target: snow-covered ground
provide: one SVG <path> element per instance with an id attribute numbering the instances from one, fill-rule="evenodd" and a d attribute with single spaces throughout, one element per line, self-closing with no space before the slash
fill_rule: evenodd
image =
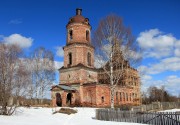
<path id="1" fill-rule="evenodd" d="M 180 112 L 180 109 L 172 109 L 168 110 L 160 111 L 161 112 Z"/>
<path id="2" fill-rule="evenodd" d="M 16 113 L 12 116 L 0 116 L 0 125 L 58 125 L 56 124 L 61 125 L 143 125 L 141 124 L 133 123 L 117 122 L 105 121 L 101 121 L 94 119 L 95 115 L 95 109 L 93 108 L 73 108 L 78 110 L 78 113 L 69 115 L 59 113 L 55 114 L 52 114 L 52 108 L 34 108 L 36 107 L 26 108 L 21 107 L 17 109 Z M 55 110 L 54 108 L 53 110 Z"/>

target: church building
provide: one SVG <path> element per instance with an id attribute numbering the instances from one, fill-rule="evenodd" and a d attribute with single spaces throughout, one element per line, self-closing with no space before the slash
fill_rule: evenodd
<path id="1" fill-rule="evenodd" d="M 51 90 L 52 102 L 53 106 L 86 106 L 101 107 L 105 107 L 110 106 L 110 84 L 105 84 L 100 82 L 101 74 L 99 69 L 95 68 L 94 63 L 94 48 L 91 43 L 91 26 L 89 22 L 89 19 L 82 16 L 82 9 L 76 9 L 76 15 L 70 18 L 70 19 L 66 26 L 67 31 L 66 44 L 63 48 L 64 52 L 64 66 L 59 69 L 60 81 L 58 85 L 52 86 Z M 114 99 L 116 105 L 128 105 L 126 104 L 135 105 L 140 105 L 140 80 L 139 75 L 137 70 L 131 67 L 130 67 L 127 62 L 128 72 L 124 74 L 124 78 L 122 82 L 124 84 L 118 84 L 116 87 Z"/>

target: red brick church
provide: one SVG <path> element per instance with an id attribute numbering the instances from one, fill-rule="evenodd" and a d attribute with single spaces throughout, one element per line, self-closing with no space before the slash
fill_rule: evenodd
<path id="1" fill-rule="evenodd" d="M 59 69 L 60 79 L 60 84 L 58 85 L 52 86 L 51 93 L 53 106 L 90 106 L 99 107 L 110 106 L 110 85 L 108 84 L 101 83 L 99 79 L 101 75 L 98 69 L 94 67 L 94 48 L 91 43 L 91 26 L 89 22 L 89 19 L 82 16 L 82 9 L 76 9 L 76 15 L 70 18 L 69 22 L 66 26 L 67 32 L 67 37 L 66 44 L 63 49 L 64 49 L 64 66 Z M 140 79 L 137 70 L 128 66 L 128 73 L 125 72 L 124 79 L 120 82 L 124 84 L 118 84 L 116 88 L 116 92 L 114 97 L 115 105 L 121 105 L 125 104 L 138 105 L 140 104 Z"/>

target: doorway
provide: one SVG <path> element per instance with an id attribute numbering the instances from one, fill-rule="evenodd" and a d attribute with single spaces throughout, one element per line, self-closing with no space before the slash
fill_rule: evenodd
<path id="1" fill-rule="evenodd" d="M 56 105 L 58 106 L 62 106 L 62 101 L 60 93 L 56 93 Z"/>
<path id="2" fill-rule="evenodd" d="M 67 95 L 66 102 L 69 106 L 71 105 L 72 97 L 72 93 L 68 93 Z"/>

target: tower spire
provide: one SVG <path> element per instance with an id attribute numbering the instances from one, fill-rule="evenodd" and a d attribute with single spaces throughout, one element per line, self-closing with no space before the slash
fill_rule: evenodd
<path id="1" fill-rule="evenodd" d="M 77 8 L 76 11 L 76 15 L 82 15 L 82 9 L 81 8 Z"/>

